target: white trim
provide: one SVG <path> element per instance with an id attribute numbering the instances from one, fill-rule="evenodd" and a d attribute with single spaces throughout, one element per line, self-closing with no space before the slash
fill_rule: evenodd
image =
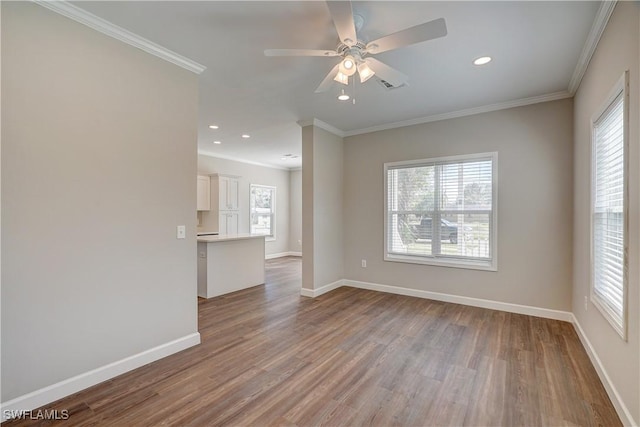
<path id="1" fill-rule="evenodd" d="M 200 334 L 196 332 L 172 341 L 92 370 L 54 384 L 2 403 L 2 421 L 6 420 L 7 411 L 32 410 L 80 391 L 137 368 L 201 343 Z"/>
<path id="2" fill-rule="evenodd" d="M 207 67 L 144 38 L 95 15 L 88 12 L 66 1 L 32 0 L 37 4 L 106 35 L 116 39 L 183 68 L 197 74 L 201 74 Z"/>
<path id="3" fill-rule="evenodd" d="M 616 5 L 617 0 L 611 1 L 602 1 L 584 45 L 581 53 L 568 86 L 568 91 L 573 96 L 579 87 L 583 77 L 586 72 L 589 63 L 593 55 Z"/>
<path id="4" fill-rule="evenodd" d="M 344 131 L 318 119 L 302 120 L 296 122 L 301 127 L 313 125 L 323 129 L 335 135 L 343 138 L 363 134 L 409 126 L 445 120 L 512 108 L 540 103 L 570 98 L 574 95 L 567 91 L 561 91 L 552 93 L 493 104 L 428 116 L 407 120 L 347 131 Z M 293 166 L 290 168 L 284 168 L 238 158 L 214 154 L 198 150 L 198 154 L 206 155 L 212 157 L 217 157 L 225 159 L 277 169 L 292 170 L 300 170 L 301 166 Z"/>
<path id="5" fill-rule="evenodd" d="M 610 91 L 605 101 L 593 115 L 590 122 L 591 134 L 590 191 L 589 195 L 590 213 L 590 248 L 590 300 L 611 326 L 620 336 L 624 341 L 628 340 L 627 334 L 628 324 L 628 257 L 629 235 L 629 96 L 628 69 L 623 74 Z M 624 223 L 623 236 L 623 267 L 622 324 L 616 322 L 616 314 L 594 290 L 595 281 L 594 272 L 595 265 L 594 254 L 594 201 L 596 188 L 595 175 L 595 160 L 596 144 L 595 131 L 596 123 L 611 106 L 615 99 L 622 93 L 623 107 L 623 166 L 624 182 L 623 219 Z"/>
<path id="6" fill-rule="evenodd" d="M 313 290 L 310 290 L 306 288 L 301 288 L 301 293 L 300 291 L 301 296 L 308 297 L 314 298 L 314 294 Z"/>
<path id="7" fill-rule="evenodd" d="M 473 259 L 465 259 L 441 257 L 429 257 L 421 255 L 410 255 L 391 253 L 385 253 L 384 257 L 384 261 L 435 266 L 453 268 L 495 272 L 497 271 L 497 264 L 491 260 L 484 261 Z"/>
<path id="8" fill-rule="evenodd" d="M 402 127 L 462 117 L 523 106 L 539 103 L 559 100 L 572 97 L 573 95 L 566 91 L 561 91 L 548 94 L 487 105 L 424 117 L 385 124 L 343 132 L 345 137 Z"/>
<path id="9" fill-rule="evenodd" d="M 401 295 L 416 297 L 470 306 L 503 311 L 557 320 L 571 322 L 573 313 L 569 312 L 497 301 L 441 293 L 401 287 L 351 280 L 343 280 L 343 286 L 351 287 Z"/>
<path id="10" fill-rule="evenodd" d="M 304 127 L 312 125 L 327 131 L 337 136 L 342 137 L 347 136 L 347 133 L 329 124 L 318 119 L 315 118 L 310 120 L 301 120 L 296 123 L 301 127 Z"/>
<path id="11" fill-rule="evenodd" d="M 303 253 L 299 252 L 293 252 L 289 251 L 287 252 L 283 252 L 270 254 L 266 254 L 265 256 L 265 260 L 274 259 L 283 257 L 292 256 L 301 257 Z"/>
<path id="12" fill-rule="evenodd" d="M 343 279 L 313 290 L 302 288 L 300 295 L 313 298 L 343 286 L 401 295 L 421 298 L 476 307 L 496 310 L 568 322 L 572 322 L 574 318 L 571 312 L 524 305 L 455 295 L 415 289 L 374 283 Z"/>
<path id="13" fill-rule="evenodd" d="M 305 288 L 301 288 L 301 294 L 302 296 L 314 298 L 329 292 L 338 288 L 344 286 L 344 280 L 339 280 L 321 287 L 317 289 L 312 290 Z"/>
<path id="14" fill-rule="evenodd" d="M 259 166 L 274 169 L 289 171 L 291 170 L 290 168 L 273 165 L 265 163 L 257 162 L 243 159 L 236 157 L 212 153 L 204 151 L 199 149 L 196 154 L 200 155 L 227 160 L 235 161 L 241 163 Z"/>
<path id="15" fill-rule="evenodd" d="M 591 361 L 594 366 L 599 377 L 621 420 L 623 425 L 628 426 L 637 426 L 639 425 L 633 418 L 630 412 L 623 401 L 595 350 L 574 314 L 572 312 L 571 317 L 572 317 L 571 321 L 573 324 L 577 334 Z"/>

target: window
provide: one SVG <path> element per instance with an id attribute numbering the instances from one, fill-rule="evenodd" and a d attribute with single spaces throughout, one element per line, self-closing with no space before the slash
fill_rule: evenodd
<path id="1" fill-rule="evenodd" d="M 497 152 L 472 155 L 430 159 L 385 164 L 385 260 L 487 270 L 497 270 L 496 242 L 497 206 Z"/>
<path id="2" fill-rule="evenodd" d="M 275 202 L 276 188 L 274 187 L 252 184 L 250 187 L 250 230 L 251 234 L 266 235 L 268 240 L 275 240 Z"/>
<path id="3" fill-rule="evenodd" d="M 626 144 L 627 80 L 626 72 L 616 85 L 604 106 L 592 121 L 591 216 L 591 300 L 618 333 L 626 340 L 627 251 L 627 168 L 626 164 L 627 152 Z"/>

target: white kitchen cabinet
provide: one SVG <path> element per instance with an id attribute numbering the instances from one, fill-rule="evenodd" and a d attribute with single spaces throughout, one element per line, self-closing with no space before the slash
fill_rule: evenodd
<path id="1" fill-rule="evenodd" d="M 239 181 L 236 177 L 219 176 L 219 182 L 218 186 L 219 192 L 219 210 L 238 210 L 239 206 L 238 198 L 239 196 Z"/>
<path id="2" fill-rule="evenodd" d="M 221 235 L 238 234 L 239 216 L 239 212 L 227 211 L 219 211 L 219 234 Z"/>
<path id="3" fill-rule="evenodd" d="M 207 176 L 200 176 L 200 174 L 197 178 L 197 211 L 209 211 L 211 207 L 210 198 L 210 178 Z"/>
<path id="4" fill-rule="evenodd" d="M 210 228 L 217 227 L 218 231 L 220 235 L 231 234 L 238 234 L 239 230 L 239 191 L 240 181 L 238 176 L 215 174 L 210 175 L 211 183 L 211 216 L 212 224 L 205 224 Z"/>

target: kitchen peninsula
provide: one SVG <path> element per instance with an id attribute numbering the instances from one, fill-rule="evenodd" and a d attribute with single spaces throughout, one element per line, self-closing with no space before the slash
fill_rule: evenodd
<path id="1" fill-rule="evenodd" d="M 228 234 L 213 236 L 201 236 L 197 237 L 198 253 L 198 297 L 209 298 L 251 287 L 265 283 L 265 241 L 264 236 L 245 234 Z"/>

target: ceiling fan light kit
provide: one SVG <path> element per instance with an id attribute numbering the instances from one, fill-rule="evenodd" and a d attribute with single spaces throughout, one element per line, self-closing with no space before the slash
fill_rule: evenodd
<path id="1" fill-rule="evenodd" d="M 347 55 L 342 63 L 344 69 L 353 74 L 355 71 L 354 66 L 355 68 L 355 60 L 351 55 Z M 344 73 L 348 75 L 350 74 Z"/>
<path id="2" fill-rule="evenodd" d="M 358 64 L 357 69 L 358 67 L 358 73 L 360 78 L 360 82 L 363 83 L 365 82 L 375 75 L 375 73 L 369 66 L 366 62 L 362 61 L 362 62 Z"/>
<path id="3" fill-rule="evenodd" d="M 357 70 L 356 65 L 356 59 L 351 55 L 347 55 L 344 59 L 339 65 L 339 73 L 343 74 L 343 75 L 347 76 L 347 84 L 348 82 L 348 77 L 349 77 L 355 74 Z M 342 84 L 342 80 L 337 80 L 340 81 Z"/>
<path id="4" fill-rule="evenodd" d="M 345 74 L 340 71 L 338 71 L 338 72 L 334 78 L 335 81 L 345 85 L 348 85 L 348 78 L 349 76 Z"/>
<path id="5" fill-rule="evenodd" d="M 335 51 L 325 50 L 297 49 L 268 49 L 264 52 L 266 56 L 318 56 L 331 57 L 338 56 L 342 57 L 341 61 L 333 68 L 316 89 L 316 93 L 326 92 L 331 86 L 332 80 L 345 85 L 349 84 L 349 78 L 357 72 L 362 84 L 375 75 L 380 79 L 390 83 L 395 87 L 401 87 L 406 85 L 409 77 L 376 59 L 367 56 L 389 51 L 422 42 L 446 36 L 447 32 L 445 19 L 441 18 L 417 25 L 377 39 L 366 44 L 358 39 L 357 35 L 364 23 L 364 19 L 359 15 L 353 15 L 351 1 L 326 1 L 327 5 L 341 42 Z"/>

